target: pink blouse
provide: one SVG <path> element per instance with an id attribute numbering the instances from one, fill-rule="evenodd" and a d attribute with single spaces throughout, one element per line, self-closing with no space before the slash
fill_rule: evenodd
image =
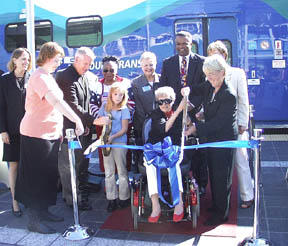
<path id="1" fill-rule="evenodd" d="M 54 78 L 44 70 L 40 66 L 31 76 L 28 82 L 26 93 L 25 114 L 21 122 L 20 127 L 20 133 L 26 136 L 40 138 L 48 140 L 52 140 L 59 139 L 62 134 L 63 122 L 63 118 L 62 114 L 58 111 L 45 99 L 45 95 L 50 91 L 57 97 L 63 99 L 63 92 L 58 86 Z"/>

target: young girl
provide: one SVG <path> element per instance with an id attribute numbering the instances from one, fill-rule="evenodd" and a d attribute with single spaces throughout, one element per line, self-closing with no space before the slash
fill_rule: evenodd
<path id="1" fill-rule="evenodd" d="M 129 201 L 130 194 L 128 184 L 128 176 L 126 166 L 126 155 L 127 149 L 117 148 L 112 148 L 110 153 L 108 156 L 104 156 L 105 180 L 106 194 L 107 200 L 109 200 L 107 211 L 111 212 L 118 208 L 117 203 L 118 192 L 116 187 L 115 172 L 115 162 L 116 164 L 118 173 L 119 181 L 119 207 L 122 208 L 129 206 L 130 200 Z M 127 144 L 127 137 L 128 121 L 130 118 L 130 114 L 128 109 L 126 105 L 128 98 L 127 90 L 126 86 L 122 83 L 118 82 L 114 82 L 111 87 L 109 93 L 108 97 L 107 102 L 102 105 L 98 113 L 98 117 L 102 116 L 106 116 L 109 112 L 112 116 L 112 127 L 110 135 L 108 140 L 108 144 Z"/>

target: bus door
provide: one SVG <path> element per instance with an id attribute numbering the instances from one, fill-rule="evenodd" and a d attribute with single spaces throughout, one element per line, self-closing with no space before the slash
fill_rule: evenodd
<path id="1" fill-rule="evenodd" d="M 192 51 L 201 55 L 207 56 L 207 48 L 209 44 L 214 41 L 219 40 L 223 41 L 226 45 L 228 49 L 229 56 L 228 63 L 234 66 L 237 66 L 238 57 L 237 52 L 237 36 L 236 21 L 234 17 L 207 17 L 203 18 L 180 19 L 175 21 L 175 32 L 178 32 L 182 30 L 187 31 L 191 33 L 193 37 L 193 44 Z"/>

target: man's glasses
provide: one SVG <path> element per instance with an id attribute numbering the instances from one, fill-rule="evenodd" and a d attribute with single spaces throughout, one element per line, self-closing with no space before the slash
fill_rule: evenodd
<path id="1" fill-rule="evenodd" d="M 162 106 L 160 105 L 167 104 L 171 104 L 173 100 L 171 99 L 167 99 L 169 98 L 165 99 L 161 99 L 155 102 L 159 103 L 157 104 L 159 105 Z"/>
<path id="2" fill-rule="evenodd" d="M 104 69 L 103 72 L 105 73 L 109 72 L 114 73 L 114 69 Z"/>

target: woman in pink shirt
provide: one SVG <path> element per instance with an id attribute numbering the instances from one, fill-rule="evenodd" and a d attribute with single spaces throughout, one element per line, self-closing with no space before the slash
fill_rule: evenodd
<path id="1" fill-rule="evenodd" d="M 49 42 L 42 45 L 37 61 L 38 68 L 31 76 L 28 82 L 25 107 L 26 111 L 20 125 L 21 140 L 20 147 L 20 158 L 19 169 L 16 184 L 16 191 L 15 196 L 16 200 L 24 204 L 27 208 L 28 218 L 29 218 L 27 227 L 29 231 L 37 232 L 45 234 L 55 233 L 55 230 L 42 223 L 42 221 L 63 221 L 63 217 L 52 214 L 48 211 L 48 207 L 56 204 L 57 190 L 58 155 L 60 140 L 62 136 L 63 119 L 63 115 L 76 124 L 76 135 L 81 135 L 84 131 L 83 126 L 80 119 L 73 111 L 63 99 L 63 94 L 51 74 L 59 66 L 64 55 L 63 49 L 56 42 Z"/>

